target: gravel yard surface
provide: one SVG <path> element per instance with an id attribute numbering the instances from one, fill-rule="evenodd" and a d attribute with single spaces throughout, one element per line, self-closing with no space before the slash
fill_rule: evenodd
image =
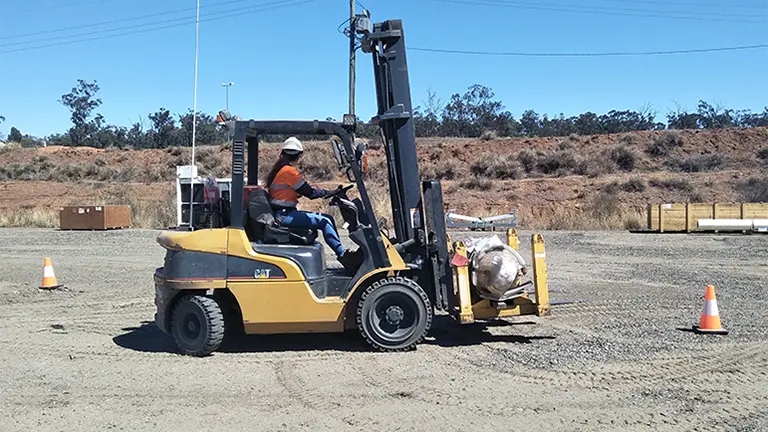
<path id="1" fill-rule="evenodd" d="M 545 232 L 551 301 L 578 301 L 553 307 L 550 317 L 525 317 L 461 327 L 446 318 L 437 319 L 430 336 L 415 352 L 395 354 L 371 353 L 356 334 L 330 335 L 249 336 L 204 359 L 177 356 L 171 338 L 154 327 L 152 272 L 162 264 L 164 250 L 155 243 L 156 231 L 65 232 L 53 230 L 0 229 L 0 382 L 0 431 L 206 430 L 335 431 L 382 430 L 460 430 L 655 431 L 704 430 L 768 431 L 768 236 L 645 234 L 618 232 Z M 696 335 L 686 330 L 698 321 L 707 284 L 715 285 L 723 326 L 731 332 L 726 336 Z M 51 257 L 58 280 L 69 288 L 65 291 L 39 292 L 44 256 Z M 530 261 L 530 231 L 521 234 L 522 255 Z M 490 233 L 451 233 L 454 240 Z"/>

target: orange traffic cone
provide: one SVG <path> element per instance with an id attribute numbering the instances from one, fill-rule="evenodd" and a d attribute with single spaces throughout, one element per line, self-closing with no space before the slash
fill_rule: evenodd
<path id="1" fill-rule="evenodd" d="M 693 331 L 697 333 L 720 334 L 724 335 L 728 334 L 728 331 L 722 328 L 716 298 L 714 286 L 708 285 L 706 288 L 704 307 L 700 319 L 699 326 L 693 325 Z"/>
<path id="2" fill-rule="evenodd" d="M 57 283 L 53 268 L 51 261 L 47 256 L 44 260 L 44 265 L 42 283 L 39 288 L 44 289 L 56 289 L 61 287 L 62 285 Z"/>

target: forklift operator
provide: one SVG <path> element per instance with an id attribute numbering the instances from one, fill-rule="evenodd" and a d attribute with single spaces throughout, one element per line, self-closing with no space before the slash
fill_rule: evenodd
<path id="1" fill-rule="evenodd" d="M 312 200 L 319 198 L 332 196 L 335 191 L 314 188 L 304 179 L 295 166 L 303 154 L 303 145 L 296 137 L 289 137 L 282 145 L 280 155 L 268 175 L 266 182 L 271 205 L 275 213 L 275 218 L 281 225 L 289 228 L 312 229 L 318 229 L 322 231 L 325 241 L 333 250 L 338 260 L 345 268 L 349 268 L 357 264 L 359 251 L 353 252 L 346 251 L 341 242 L 332 216 L 322 213 L 297 210 L 298 200 L 301 195 Z"/>

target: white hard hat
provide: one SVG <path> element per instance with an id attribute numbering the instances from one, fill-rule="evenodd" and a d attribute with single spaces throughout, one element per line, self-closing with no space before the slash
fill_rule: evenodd
<path id="1" fill-rule="evenodd" d="M 303 146 L 301 142 L 295 137 L 290 137 L 285 140 L 281 148 L 281 150 L 287 153 L 292 154 L 303 152 Z"/>

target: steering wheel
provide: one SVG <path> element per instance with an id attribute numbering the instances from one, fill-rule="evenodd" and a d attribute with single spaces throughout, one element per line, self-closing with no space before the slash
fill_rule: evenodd
<path id="1" fill-rule="evenodd" d="M 332 198 L 337 196 L 346 192 L 354 187 L 354 184 L 351 184 L 347 186 L 343 186 L 339 185 L 336 189 L 332 191 L 327 195 L 326 194 L 326 198 Z"/>

